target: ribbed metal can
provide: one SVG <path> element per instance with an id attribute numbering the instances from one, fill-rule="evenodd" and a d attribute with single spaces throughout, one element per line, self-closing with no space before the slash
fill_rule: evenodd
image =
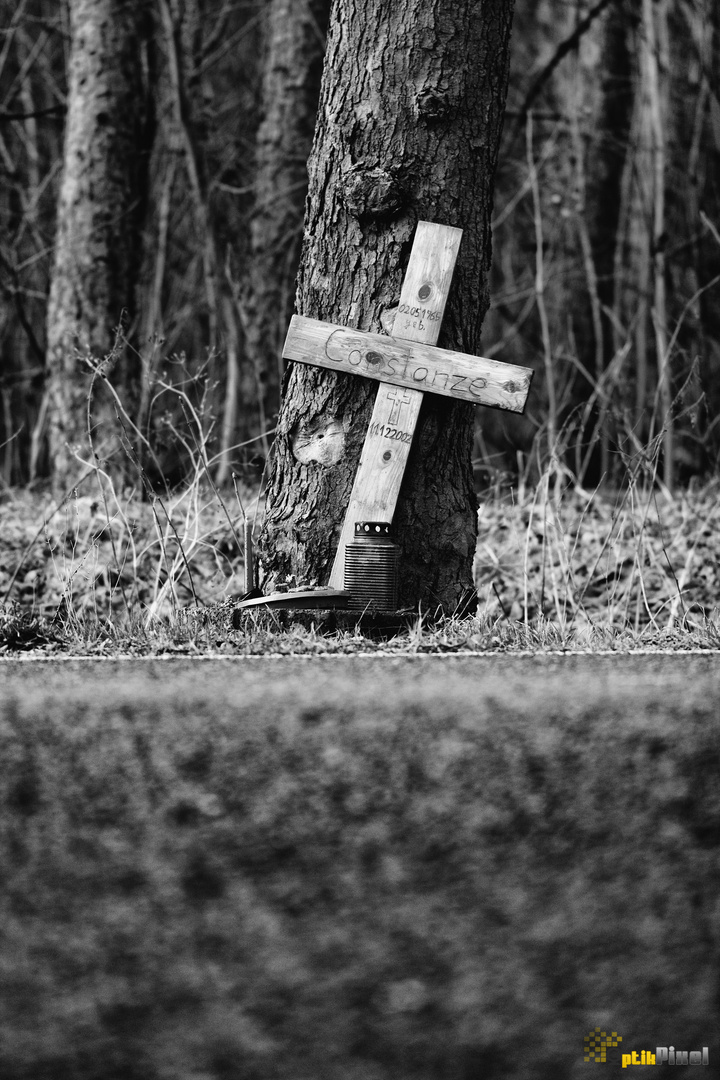
<path id="1" fill-rule="evenodd" d="M 398 601 L 398 581 L 399 547 L 392 540 L 390 522 L 366 522 L 355 522 L 353 541 L 345 545 L 344 588 L 351 593 L 350 608 L 372 611 L 396 611 Z"/>

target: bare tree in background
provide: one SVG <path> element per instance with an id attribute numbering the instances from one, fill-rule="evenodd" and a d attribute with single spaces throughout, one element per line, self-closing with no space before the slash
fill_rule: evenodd
<path id="1" fill-rule="evenodd" d="M 667 484 L 716 466 L 719 455 L 717 417 L 720 401 L 720 319 L 716 314 L 720 249 L 715 233 L 719 202 L 720 97 L 717 62 L 720 9 L 714 0 L 578 0 L 516 1 L 510 117 L 503 143 L 495 227 L 493 303 L 484 352 L 506 361 L 543 364 L 558 405 L 558 453 L 581 483 L 623 484 L 628 467 L 663 476 Z M 539 450 L 537 438 L 528 437 L 528 419 L 493 413 L 485 426 L 482 454 L 499 468 L 517 468 L 517 448 Z M 531 110 L 537 183 L 534 194 L 521 136 Z M 543 301 L 549 333 L 544 335 L 530 267 L 540 258 L 544 273 Z M 542 379 L 534 383 L 534 417 L 540 431 L 546 427 Z M 544 454 L 532 452 L 527 467 L 533 477 L 544 469 Z"/>
<path id="2" fill-rule="evenodd" d="M 154 13 L 154 34 L 128 53 L 130 67 L 109 82 L 115 94 L 133 65 L 144 67 L 129 109 L 106 113 L 113 124 L 88 136 L 89 175 L 98 176 L 97 155 L 110 155 L 115 215 L 94 231 L 109 236 L 114 265 L 87 249 L 73 208 L 63 209 L 56 242 L 73 254 L 58 272 L 53 271 L 59 189 L 65 170 L 62 151 L 72 42 L 69 0 L 0 0 L 0 479 L 8 485 L 41 479 L 55 461 L 47 455 L 47 410 L 68 392 L 78 371 L 66 347 L 67 375 L 56 355 L 46 370 L 47 300 L 54 275 L 55 311 L 69 311 L 75 302 L 87 330 L 98 308 L 101 282 L 117 281 L 136 222 L 132 199 L 118 178 L 142 162 L 147 85 L 156 115 L 143 234 L 143 264 L 132 289 L 118 284 L 107 322 L 111 331 L 136 300 L 132 338 L 143 358 L 143 377 L 121 365 L 140 401 L 133 412 L 162 444 L 167 396 L 156 396 L 158 374 L 187 383 L 209 371 L 208 412 L 216 417 L 210 454 L 219 480 L 249 465 L 277 407 L 280 344 L 289 312 L 305 177 L 312 94 L 322 42 L 310 19 L 319 0 L 164 0 L 133 4 L 72 2 L 73 11 Z M 674 398 L 674 438 L 669 454 L 678 481 L 716 469 L 720 454 L 720 308 L 715 278 L 720 272 L 720 6 L 716 0 L 664 0 L 651 6 L 660 50 L 647 50 L 643 0 L 515 0 L 509 107 L 497 182 L 491 303 L 480 351 L 510 363 L 535 364 L 553 381 L 560 458 L 583 483 L 622 483 L 628 465 L 644 459 L 654 408 L 656 425 Z M 474 447 L 476 478 L 544 471 L 549 395 L 538 377 L 525 416 L 479 410 Z M 657 62 L 662 143 L 651 133 L 650 56 Z M 666 336 L 670 379 L 659 380 L 656 329 L 664 324 Z M 158 456 L 179 480 L 184 475 L 182 457 L 172 446 Z M 530 109 L 537 183 L 531 184 L 526 133 Z M 56 437 L 62 412 L 81 430 L 80 409 L 54 408 Z M 95 293 L 77 287 L 88 261 L 93 267 Z M 655 200 L 657 168 L 664 157 L 664 196 Z M 50 320 L 58 341 L 75 317 Z M 665 320 L 656 319 L 664 282 Z"/>
<path id="3" fill-rule="evenodd" d="M 0 88 L 0 316 L 0 442 L 2 456 L 1 475 L 7 485 L 33 479 L 45 468 L 44 417 L 45 319 L 49 277 L 48 248 L 54 229 L 65 104 L 64 79 L 67 14 L 65 0 L 0 0 Z"/>
<path id="4" fill-rule="evenodd" d="M 330 0 L 272 0 L 268 15 L 267 47 L 262 86 L 263 117 L 257 136 L 254 205 L 250 221 L 249 275 L 245 308 L 245 348 L 256 378 L 260 428 L 264 432 L 277 415 L 282 374 L 282 346 L 294 298 L 296 272 L 302 237 L 303 210 L 307 191 L 307 161 L 311 149 L 316 116 Z"/>
<path id="5" fill-rule="evenodd" d="M 72 457 L 75 448 L 86 443 L 89 373 L 77 355 L 88 355 L 98 362 L 110 354 L 122 311 L 133 311 L 135 275 L 139 261 L 139 239 L 145 184 L 148 96 L 143 71 L 143 47 L 148 35 L 148 6 L 141 0 L 70 0 L 71 51 L 62 184 L 59 201 L 55 253 L 47 317 L 48 433 L 52 476 L 56 486 L 63 487 L 75 477 L 79 467 Z M 114 377 L 127 385 L 131 374 L 127 352 L 119 350 L 122 368 Z M 96 425 L 113 414 L 99 405 L 93 420 Z M 108 430 L 95 432 L 99 450 Z"/>

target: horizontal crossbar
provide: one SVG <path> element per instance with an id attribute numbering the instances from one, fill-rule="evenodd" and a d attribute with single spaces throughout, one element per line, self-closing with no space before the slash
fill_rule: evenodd
<path id="1" fill-rule="evenodd" d="M 345 371 L 387 383 L 519 413 L 524 411 L 533 373 L 532 369 L 443 349 L 420 342 L 363 332 L 300 316 L 293 315 L 283 350 L 283 358 L 338 371 Z"/>

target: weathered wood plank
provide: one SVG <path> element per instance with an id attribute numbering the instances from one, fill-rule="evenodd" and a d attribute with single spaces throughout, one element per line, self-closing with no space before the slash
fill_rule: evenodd
<path id="1" fill-rule="evenodd" d="M 345 546 L 353 539 L 355 522 L 359 520 L 383 520 L 392 521 L 423 397 L 419 389 L 392 390 L 384 386 L 379 389 L 351 495 L 329 581 L 330 586 L 339 589 L 344 585 Z M 408 340 L 433 345 L 437 342 L 462 235 L 461 229 L 420 221 L 417 226 L 410 258 L 403 282 L 393 333 Z M 425 320 L 412 314 L 414 306 L 426 307 L 430 304 L 439 317 Z M 386 437 L 387 428 L 395 426 L 409 437 L 409 441 Z"/>
<path id="2" fill-rule="evenodd" d="M 344 545 L 353 539 L 355 522 L 361 520 L 392 521 L 422 401 L 423 395 L 416 391 L 393 390 L 390 386 L 381 386 L 378 391 L 374 411 L 369 425 L 349 503 L 340 544 L 343 551 L 342 567 L 334 568 L 330 581 L 331 587 L 340 588 L 339 582 L 344 582 Z"/>
<path id="3" fill-rule="evenodd" d="M 485 358 L 438 348 L 423 342 L 402 340 L 394 327 L 393 337 L 362 332 L 295 315 L 291 320 L 283 352 L 284 358 L 338 371 L 346 371 L 397 386 L 463 400 L 519 413 L 524 412 L 533 372 L 529 369 Z M 400 304 L 400 319 L 409 330 L 413 320 L 424 328 L 428 318 L 427 309 L 417 305 Z M 403 310 L 410 313 L 410 325 Z M 413 312 L 420 313 L 412 320 Z"/>
<path id="4" fill-rule="evenodd" d="M 394 337 L 431 345 L 437 342 L 462 237 L 462 230 L 456 227 L 421 221 L 417 225 L 410 258 L 401 289 L 401 293 L 392 331 Z M 426 313 L 426 318 L 421 317 L 422 310 Z"/>

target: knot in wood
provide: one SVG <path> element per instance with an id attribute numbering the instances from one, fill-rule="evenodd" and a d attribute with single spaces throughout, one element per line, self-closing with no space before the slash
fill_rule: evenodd
<path id="1" fill-rule="evenodd" d="M 317 463 L 326 467 L 336 464 L 345 454 L 345 432 L 341 422 L 333 419 L 325 419 L 313 424 L 298 424 L 293 428 L 290 439 L 293 453 L 296 460 L 303 464 Z"/>
<path id="2" fill-rule="evenodd" d="M 417 117 L 429 122 L 438 122 L 449 116 L 454 107 L 454 100 L 451 91 L 423 89 L 416 95 L 415 104 Z"/>
<path id="3" fill-rule="evenodd" d="M 398 211 L 403 205 L 404 195 L 398 180 L 388 171 L 378 166 L 372 167 L 360 161 L 348 169 L 343 179 L 342 199 L 347 210 L 355 217 L 378 218 L 390 216 Z"/>

